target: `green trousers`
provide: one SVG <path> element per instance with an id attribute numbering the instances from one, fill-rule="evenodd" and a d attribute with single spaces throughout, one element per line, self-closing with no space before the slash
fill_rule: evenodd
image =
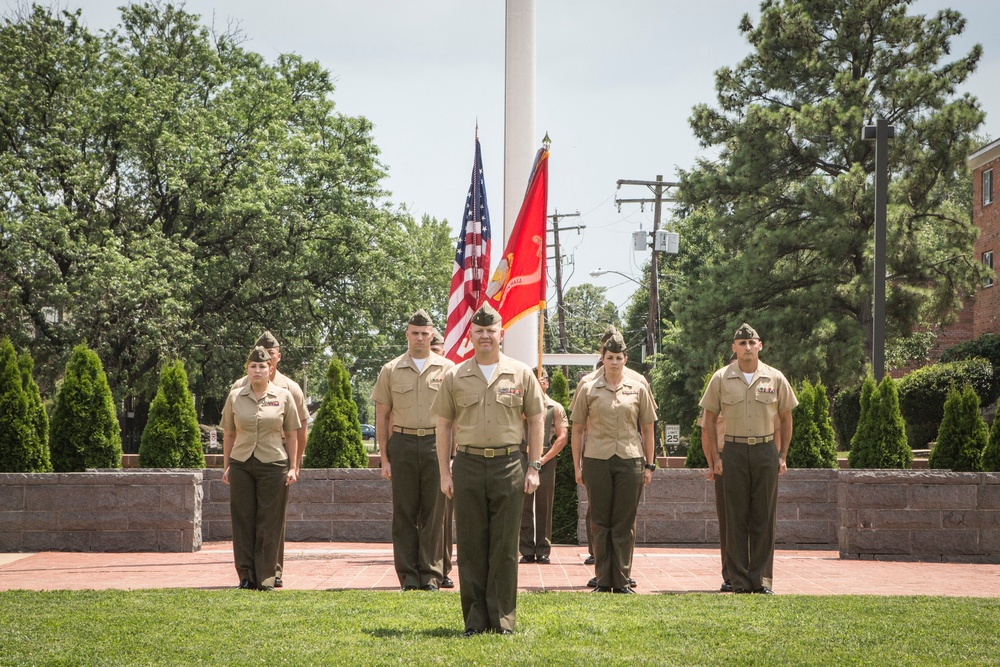
<path id="1" fill-rule="evenodd" d="M 514 630 L 516 622 L 516 607 L 518 572 L 518 539 L 523 502 L 524 468 L 520 454 L 515 450 L 512 454 L 490 458 L 459 452 L 453 462 L 454 506 L 461 599 L 465 628 L 480 631 Z"/>
<path id="2" fill-rule="evenodd" d="M 519 551 L 522 556 L 549 557 L 551 553 L 552 520 L 555 484 L 556 460 L 552 459 L 542 467 L 539 473 L 540 486 L 531 494 L 525 496 L 521 520 Z"/>
<path id="3" fill-rule="evenodd" d="M 238 576 L 241 580 L 247 579 L 256 586 L 274 586 L 280 544 L 282 539 L 282 530 L 287 492 L 286 480 L 289 467 L 288 461 L 264 463 L 251 456 L 246 462 L 231 460 L 229 475 L 234 560 Z"/>
<path id="4" fill-rule="evenodd" d="M 434 435 L 419 436 L 393 432 L 387 444 L 387 453 L 391 467 L 392 504 L 393 508 L 392 535 L 395 570 L 401 587 L 439 586 L 443 575 L 443 550 L 444 496 L 440 489 L 440 476 Z"/>
<path id="5" fill-rule="evenodd" d="M 614 588 L 626 588 L 631 572 L 632 557 L 635 541 L 635 525 L 638 506 L 643 487 L 643 458 L 623 459 L 616 455 L 606 460 L 583 457 L 583 478 L 587 488 L 597 581 L 598 585 Z"/>
<path id="6" fill-rule="evenodd" d="M 734 590 L 756 591 L 769 583 L 773 561 L 779 468 L 779 457 L 773 442 L 756 445 L 727 442 L 722 452 L 726 526 L 726 551 L 729 557 L 731 580 Z"/>

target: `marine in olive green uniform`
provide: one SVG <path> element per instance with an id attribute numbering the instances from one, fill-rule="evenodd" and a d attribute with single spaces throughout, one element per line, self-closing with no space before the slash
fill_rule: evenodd
<path id="1" fill-rule="evenodd" d="M 745 322 L 735 333 L 732 348 L 738 360 L 714 373 L 701 400 L 704 411 L 702 442 L 712 475 L 721 461 L 727 529 L 727 550 L 730 560 L 732 586 L 736 593 L 773 593 L 766 578 L 769 563 L 773 558 L 776 515 L 778 477 L 786 472 L 786 455 L 792 431 L 792 410 L 798 403 L 790 385 L 781 372 L 758 360 L 763 345 L 756 331 Z M 725 446 L 720 455 L 716 453 L 717 419 L 721 415 L 725 421 Z M 775 429 L 775 419 L 781 427 Z"/>
<path id="2" fill-rule="evenodd" d="M 544 424 L 542 464 L 539 488 L 531 495 L 525 497 L 522 515 L 519 547 L 522 563 L 550 564 L 552 519 L 555 485 L 556 459 L 568 441 L 568 421 L 564 407 L 546 394 L 544 398 L 546 407 Z M 535 374 L 539 379 L 543 392 L 547 392 L 549 385 L 549 377 L 544 368 Z M 522 454 L 527 457 L 526 444 L 522 444 Z"/>
<path id="3" fill-rule="evenodd" d="M 646 386 L 623 373 L 626 360 L 624 338 L 617 332 L 605 343 L 602 357 L 605 373 L 578 388 L 573 413 L 573 452 L 577 481 L 587 485 L 598 590 L 631 593 L 629 582 L 634 544 L 636 514 L 643 486 L 649 483 L 654 468 L 653 429 L 655 406 Z"/>
<path id="4" fill-rule="evenodd" d="M 466 636 L 488 631 L 510 634 L 515 629 L 516 617 L 518 539 L 524 494 L 533 492 L 538 486 L 543 431 L 544 405 L 541 388 L 528 366 L 499 352 L 504 330 L 498 312 L 486 303 L 473 316 L 470 338 L 476 355 L 448 371 L 432 408 L 437 415 L 437 447 L 442 491 L 455 499 L 456 536 L 462 605 Z M 518 446 L 525 438 L 528 443 L 528 470 L 523 465 Z M 452 464 L 450 433 L 454 427 L 457 454 Z"/>
<path id="5" fill-rule="evenodd" d="M 429 350 L 434 327 L 429 315 L 421 308 L 408 319 L 406 332 L 407 352 L 383 365 L 372 394 L 376 407 L 376 433 L 382 460 L 382 476 L 392 482 L 393 519 L 392 530 L 395 569 L 402 590 L 438 590 L 443 578 L 444 497 L 441 492 L 436 447 L 436 417 L 430 409 L 440 388 L 445 372 L 455 364 Z"/>
<path id="6" fill-rule="evenodd" d="M 264 347 L 257 346 L 250 354 L 247 365 L 250 382 L 245 386 L 231 390 L 222 413 L 224 465 L 223 482 L 230 485 L 230 504 L 232 523 L 234 559 L 241 588 L 273 589 L 288 485 L 296 483 L 298 474 L 295 431 L 300 427 L 300 420 L 290 392 L 269 382 L 270 358 Z"/>
<path id="7" fill-rule="evenodd" d="M 282 357 L 278 341 L 270 331 L 264 331 L 256 341 L 255 346 L 261 346 L 266 350 L 269 356 L 271 369 L 270 380 L 274 385 L 287 389 L 292 396 L 300 419 L 301 425 L 296 433 L 297 447 L 297 456 L 296 467 L 300 470 L 304 454 L 308 435 L 308 410 L 303 391 L 298 383 L 278 371 L 277 366 Z M 284 547 L 288 500 L 291 495 L 290 491 L 285 497 L 278 558 L 276 572 L 275 587 L 282 587 Z M 246 386 L 249 377 L 245 376 L 233 383 L 230 390 Z"/>
<path id="8" fill-rule="evenodd" d="M 454 541 L 453 536 L 453 528 L 454 518 L 452 498 L 444 496 L 443 554 L 443 576 L 440 587 L 447 589 L 454 588 L 454 581 L 449 577 L 452 570 Z M 431 351 L 436 354 L 444 356 L 444 336 L 435 329 L 431 342 Z M 453 449 L 452 454 L 452 459 L 455 453 Z"/>

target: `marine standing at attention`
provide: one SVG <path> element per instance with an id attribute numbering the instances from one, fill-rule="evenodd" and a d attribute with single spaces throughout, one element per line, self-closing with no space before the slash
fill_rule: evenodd
<path id="1" fill-rule="evenodd" d="M 437 447 L 442 493 L 454 498 L 461 598 L 466 637 L 489 631 L 511 635 L 515 627 L 518 572 L 518 539 L 524 494 L 533 493 L 538 487 L 543 430 L 544 406 L 541 387 L 528 366 L 499 352 L 504 335 L 500 314 L 487 303 L 473 314 L 470 336 L 475 356 L 448 371 L 433 406 L 437 420 Z M 519 445 L 526 438 L 528 445 L 528 466 L 525 472 Z M 451 432 L 455 426 L 456 457 L 451 463 Z"/>

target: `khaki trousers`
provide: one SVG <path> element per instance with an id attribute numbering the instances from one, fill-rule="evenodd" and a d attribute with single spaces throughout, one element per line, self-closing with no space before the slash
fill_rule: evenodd
<path id="1" fill-rule="evenodd" d="M 440 489 L 440 476 L 434 435 L 417 436 L 394 432 L 387 443 L 387 454 L 391 467 L 392 504 L 393 508 L 392 535 L 395 570 L 401 587 L 439 586 L 443 575 L 443 562 L 444 497 Z"/>
<path id="2" fill-rule="evenodd" d="M 542 467 L 539 473 L 540 484 L 533 494 L 525 495 L 521 520 L 519 551 L 522 556 L 549 557 L 551 553 L 552 520 L 555 484 L 556 460 L 552 459 Z"/>
<path id="3" fill-rule="evenodd" d="M 518 539 L 524 494 L 524 469 L 522 456 L 516 451 L 505 456 L 490 458 L 459 452 L 453 462 L 454 505 L 461 599 L 465 628 L 480 631 L 515 630 L 518 571 Z"/>
<path id="4" fill-rule="evenodd" d="M 635 525 L 638 505 L 643 487 L 643 458 L 623 459 L 616 455 L 606 460 L 583 457 L 583 478 L 587 488 L 591 520 L 590 525 L 593 542 L 597 582 L 600 587 L 623 588 L 629 586 L 628 579 L 631 573 L 632 556 L 635 542 Z"/>
<path id="5" fill-rule="evenodd" d="M 727 535 L 726 551 L 730 560 L 731 580 L 734 590 L 742 589 L 750 591 L 758 590 L 770 582 L 765 583 L 765 577 L 769 579 L 773 565 L 774 539 L 775 535 L 779 462 L 777 450 L 773 443 L 755 445 L 727 442 L 722 452 L 723 468 L 723 481 Z"/>
<path id="6" fill-rule="evenodd" d="M 239 579 L 247 579 L 256 586 L 273 586 L 274 582 L 281 539 L 287 490 L 286 480 L 289 467 L 288 461 L 264 463 L 252 456 L 246 462 L 231 460 L 229 478 L 234 560 Z"/>

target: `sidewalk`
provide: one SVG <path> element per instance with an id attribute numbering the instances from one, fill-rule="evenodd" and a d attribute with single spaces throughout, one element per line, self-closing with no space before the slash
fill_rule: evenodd
<path id="1" fill-rule="evenodd" d="M 124 589 L 187 587 L 207 590 L 233 588 L 237 584 L 230 542 L 211 542 L 195 553 L 78 553 L 74 552 L 0 553 L 0 590 L 22 589 L 39 590 Z M 774 589 L 777 594 L 835 595 L 846 594 L 1000 597 L 1000 564 L 957 564 L 840 560 L 837 551 L 779 550 L 775 554 Z M 399 589 L 393 569 L 391 545 L 363 543 L 287 543 L 285 555 L 285 590 Z M 718 549 L 640 548 L 636 550 L 632 573 L 639 593 L 716 592 L 721 582 Z M 523 591 L 589 591 L 585 584 L 593 575 L 593 568 L 583 564 L 586 547 L 555 546 L 550 565 L 519 565 L 519 589 Z M 458 583 L 457 568 L 450 575 Z"/>

